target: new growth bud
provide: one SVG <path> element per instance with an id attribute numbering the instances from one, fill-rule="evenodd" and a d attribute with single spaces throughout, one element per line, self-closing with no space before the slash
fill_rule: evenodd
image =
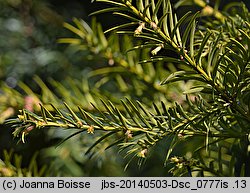
<path id="1" fill-rule="evenodd" d="M 91 125 L 87 130 L 87 133 L 90 134 L 94 134 L 94 126 Z"/>
<path id="2" fill-rule="evenodd" d="M 125 135 L 126 139 L 130 139 L 134 136 L 132 136 L 132 132 L 129 130 L 128 129 L 125 133 Z"/>
<path id="3" fill-rule="evenodd" d="M 142 33 L 142 31 L 145 27 L 145 23 L 143 22 L 141 22 L 137 28 L 134 33 L 136 34 L 134 35 L 138 35 Z"/>
<path id="4" fill-rule="evenodd" d="M 152 55 L 155 55 L 165 46 L 162 44 L 160 45 L 153 50 L 151 51 Z"/>
<path id="5" fill-rule="evenodd" d="M 148 151 L 147 149 L 143 149 L 143 150 L 139 152 L 138 156 L 144 158 L 146 158 L 146 153 L 147 155 Z"/>
<path id="6" fill-rule="evenodd" d="M 155 22 L 151 22 L 150 25 L 154 30 L 157 30 L 157 24 Z"/>

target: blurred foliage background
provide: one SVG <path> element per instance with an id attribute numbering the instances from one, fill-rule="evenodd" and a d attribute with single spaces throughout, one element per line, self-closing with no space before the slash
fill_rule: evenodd
<path id="1" fill-rule="evenodd" d="M 42 100 L 43 103 L 56 102 L 58 98 L 72 106 L 77 103 L 91 110 L 89 102 L 94 102 L 96 98 L 108 99 L 115 103 L 125 97 L 142 100 L 148 105 L 152 101 L 166 100 L 170 104 L 175 101 L 180 102 L 184 99 L 177 94 L 191 85 L 181 84 L 161 88 L 155 87 L 154 82 L 163 79 L 171 68 L 167 69 L 165 74 L 160 75 L 157 80 L 152 81 L 143 76 L 127 85 L 125 76 L 132 77 L 134 72 L 129 71 L 123 76 L 118 76 L 115 72 L 105 71 L 105 66 L 110 66 L 123 60 L 129 60 L 122 55 L 109 57 L 106 52 L 94 45 L 85 49 L 70 45 L 58 44 L 57 39 L 64 37 L 72 37 L 72 33 L 63 27 L 64 22 L 73 23 L 72 18 L 81 18 L 91 26 L 91 18 L 87 16 L 94 11 L 102 9 L 103 5 L 92 3 L 88 0 L 0 0 L 0 122 L 0 176 L 111 176 L 168 176 L 168 168 L 161 169 L 164 158 L 160 151 L 165 148 L 165 144 L 159 145 L 148 160 L 139 169 L 137 163 L 132 162 L 124 172 L 124 168 L 127 162 L 123 158 L 123 153 L 117 154 L 117 150 L 113 148 L 106 150 L 99 148 L 97 153 L 93 155 L 84 155 L 89 146 L 94 142 L 94 137 L 78 135 L 60 145 L 56 146 L 60 141 L 69 135 L 68 131 L 54 129 L 42 130 L 32 133 L 28 138 L 26 143 L 18 143 L 13 137 L 11 128 L 2 124 L 6 119 L 15 115 L 22 108 L 34 108 L 34 111 L 38 110 L 38 102 Z M 104 30 L 118 23 L 122 23 L 122 19 L 108 14 L 97 16 L 97 21 L 101 23 Z M 114 41 L 113 47 L 117 46 L 121 53 L 125 53 L 126 48 L 123 42 L 134 44 L 125 39 L 121 40 L 115 36 L 108 40 L 111 45 Z M 177 10 L 180 15 L 184 14 L 189 7 L 182 7 Z M 218 9 L 230 1 L 222 0 Z M 216 0 L 207 2 L 212 6 L 216 6 Z M 193 12 L 202 9 L 198 6 L 192 8 Z M 135 59 L 131 63 L 136 62 L 136 58 L 131 53 L 130 57 Z M 94 71 L 87 79 L 86 75 Z M 246 4 L 249 8 L 249 2 L 245 0 Z M 70 91 L 69 97 L 65 91 Z M 181 152 L 181 147 L 176 153 Z M 161 68 L 165 68 L 163 63 Z M 137 85 L 137 90 L 133 88 Z M 106 73 L 107 75 L 99 76 Z M 96 24 L 92 22 L 92 26 Z M 21 170 L 17 168 L 25 168 Z"/>

